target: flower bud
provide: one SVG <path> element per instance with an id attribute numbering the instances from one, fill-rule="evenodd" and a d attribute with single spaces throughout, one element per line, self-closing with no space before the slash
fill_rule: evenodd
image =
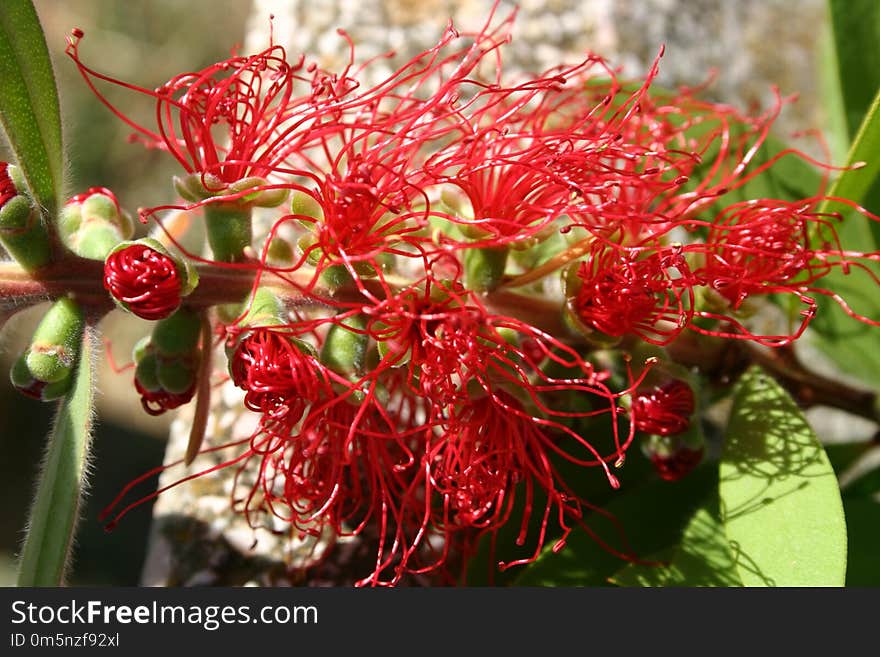
<path id="1" fill-rule="evenodd" d="M 60 398 L 67 391 L 71 382 L 71 374 L 77 364 L 85 321 L 82 310 L 72 299 L 62 298 L 57 301 L 47 312 L 38 326 L 27 350 L 15 363 L 11 372 L 12 384 L 26 395 L 39 399 L 48 400 Z"/>
<path id="2" fill-rule="evenodd" d="M 361 315 L 354 315 L 332 325 L 327 334 L 321 352 L 320 359 L 323 364 L 337 373 L 349 376 L 357 376 L 363 373 L 366 360 L 369 337 L 365 331 L 366 325 L 365 317 Z"/>
<path id="3" fill-rule="evenodd" d="M 48 231 L 39 209 L 33 202 L 28 194 L 24 192 L 26 188 L 17 167 L 3 162 L 0 166 L 0 242 L 12 258 L 28 271 L 33 271 L 47 265 L 51 258 L 51 249 Z"/>
<path id="4" fill-rule="evenodd" d="M 196 314 L 186 309 L 181 309 L 172 316 L 157 323 L 150 337 L 140 340 L 133 349 L 133 359 L 136 365 L 134 381 L 136 389 L 141 396 L 142 407 L 151 415 L 158 415 L 189 402 L 196 392 L 199 363 L 202 357 L 199 341 L 200 320 Z"/>
<path id="5" fill-rule="evenodd" d="M 503 279 L 509 251 L 506 247 L 490 248 L 471 248 L 464 251 L 464 259 L 465 279 L 468 289 L 480 292 L 488 292 L 496 289 Z"/>
<path id="6" fill-rule="evenodd" d="M 104 269 L 104 286 L 121 308 L 146 320 L 156 320 L 166 318 L 179 307 L 182 298 L 194 289 L 198 280 L 197 272 L 188 262 L 175 259 L 159 242 L 150 238 L 144 238 L 133 242 L 125 242 L 112 249 L 106 259 Z"/>
<path id="7" fill-rule="evenodd" d="M 674 379 L 648 390 L 637 392 L 633 399 L 631 411 L 634 425 L 639 431 L 664 436 L 676 435 L 685 432 L 688 428 L 695 409 L 695 401 L 692 389 L 684 380 Z"/>
<path id="8" fill-rule="evenodd" d="M 685 432 L 675 435 L 649 435 L 643 444 L 643 451 L 650 460 L 659 476 L 666 481 L 678 481 L 684 477 L 700 464 L 703 459 L 705 451 L 705 440 L 699 425 L 696 423 Z"/>
<path id="9" fill-rule="evenodd" d="M 155 325 L 151 338 L 151 344 L 161 355 L 167 357 L 191 354 L 198 344 L 201 330 L 201 320 L 198 314 L 188 308 L 181 308 L 173 314 Z"/>
<path id="10" fill-rule="evenodd" d="M 61 210 L 58 223 L 59 230 L 62 240 L 69 249 L 81 257 L 97 260 L 103 260 L 111 250 L 124 240 L 128 239 L 134 234 L 134 224 L 130 215 L 121 209 L 113 193 L 106 188 L 91 188 L 86 192 L 72 197 Z"/>

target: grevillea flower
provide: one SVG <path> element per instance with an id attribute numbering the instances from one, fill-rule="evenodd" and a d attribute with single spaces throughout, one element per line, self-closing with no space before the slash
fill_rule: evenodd
<path id="1" fill-rule="evenodd" d="M 693 390 L 686 382 L 676 379 L 647 390 L 637 391 L 633 399 L 631 411 L 635 427 L 642 432 L 664 436 L 679 434 L 688 429 L 695 407 Z"/>
<path id="2" fill-rule="evenodd" d="M 107 257 L 104 267 L 104 286 L 121 306 L 139 317 L 148 320 L 158 320 L 169 316 L 180 306 L 184 284 L 175 260 L 168 255 L 142 243 L 132 243 L 114 251 Z"/>

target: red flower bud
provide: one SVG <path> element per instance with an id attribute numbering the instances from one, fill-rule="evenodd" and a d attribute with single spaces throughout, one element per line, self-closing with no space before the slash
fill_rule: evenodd
<path id="1" fill-rule="evenodd" d="M 141 396 L 141 402 L 144 409 L 148 414 L 155 416 L 160 415 L 169 410 L 174 409 L 187 403 L 193 398 L 196 388 L 196 381 L 194 380 L 193 385 L 187 390 L 182 393 L 172 393 L 163 389 L 159 389 L 151 391 L 146 389 L 136 377 L 134 380 L 136 390 Z"/>
<path id="2" fill-rule="evenodd" d="M 646 433 L 666 436 L 680 434 L 688 429 L 695 406 L 693 391 L 686 382 L 676 379 L 656 387 L 649 391 L 638 393 L 633 400 L 632 407 L 633 423 L 637 429 Z"/>
<path id="3" fill-rule="evenodd" d="M 135 243 L 110 254 L 105 261 L 104 274 L 104 286 L 123 307 L 139 317 L 149 320 L 158 320 L 167 317 L 177 309 L 181 301 L 182 282 L 176 263 L 171 257 L 145 245 Z"/>
<path id="4" fill-rule="evenodd" d="M 654 454 L 650 457 L 651 462 L 659 476 L 666 481 L 677 481 L 683 478 L 693 470 L 702 461 L 705 450 L 701 448 L 693 449 L 686 447 L 681 447 L 669 455 Z"/>

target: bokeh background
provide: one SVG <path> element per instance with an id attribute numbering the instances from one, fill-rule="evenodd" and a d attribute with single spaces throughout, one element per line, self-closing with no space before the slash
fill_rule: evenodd
<path id="1" fill-rule="evenodd" d="M 64 53 L 66 36 L 74 26 L 86 32 L 80 51 L 86 63 L 112 76 L 151 88 L 185 70 L 197 70 L 227 56 L 231 48 L 264 47 L 269 14 L 275 14 L 275 40 L 288 48 L 292 60 L 303 50 L 328 69 L 340 64 L 343 43 L 335 32 L 337 25 L 349 30 L 363 59 L 394 49 L 403 57 L 433 44 L 450 16 L 464 29 L 480 25 L 493 5 L 490 0 L 154 0 L 124 2 L 117 0 L 35 0 L 55 62 L 69 156 L 68 189 L 72 194 L 91 186 L 110 187 L 129 210 L 170 201 L 170 178 L 177 171 L 169 157 L 127 142 L 130 130 L 95 100 Z M 768 105 L 772 98 L 771 84 L 778 84 L 784 94 L 800 93 L 799 103 L 787 108 L 777 129 L 786 137 L 795 132 L 829 127 L 822 108 L 823 37 L 827 20 L 822 0 L 523 0 L 507 61 L 523 69 L 540 70 L 593 48 L 634 76 L 645 70 L 663 42 L 667 47 L 661 70 L 660 84 L 698 84 L 718 73 L 706 95 L 752 109 Z M 143 413 L 127 372 L 113 371 L 128 362 L 131 345 L 149 329 L 139 322 L 113 312 L 105 321 L 105 334 L 113 336 L 99 374 L 99 418 L 95 438 L 90 490 L 79 533 L 71 584 L 137 585 L 147 550 L 150 515 L 147 508 L 132 514 L 110 534 L 104 533 L 96 516 L 126 482 L 162 462 L 170 419 L 150 417 Z M 21 349 L 43 310 L 37 307 L 14 317 L 0 335 L 0 450 L 0 585 L 14 582 L 14 560 L 21 538 L 45 437 L 54 408 L 16 395 L 5 376 L 11 356 Z M 117 90 L 112 96 L 125 113 L 149 124 L 151 105 L 138 95 Z M 817 152 L 814 141 L 801 147 Z"/>

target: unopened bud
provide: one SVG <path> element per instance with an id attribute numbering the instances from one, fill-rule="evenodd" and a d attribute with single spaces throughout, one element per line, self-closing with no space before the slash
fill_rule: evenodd
<path id="1" fill-rule="evenodd" d="M 104 273 L 104 286 L 121 308 L 146 320 L 156 320 L 166 318 L 179 307 L 182 297 L 190 293 L 198 283 L 197 271 L 186 261 L 175 258 L 158 242 L 150 238 L 144 238 L 133 242 L 125 242 L 114 247 L 105 260 Z"/>
<path id="2" fill-rule="evenodd" d="M 62 240 L 69 249 L 81 257 L 97 260 L 104 260 L 108 253 L 121 242 L 130 238 L 134 232 L 134 224 L 129 214 L 121 209 L 114 194 L 106 188 L 90 188 L 87 192 L 72 197 L 61 210 L 58 223 L 59 231 Z"/>
<path id="3" fill-rule="evenodd" d="M 85 322 L 82 310 L 72 299 L 62 298 L 55 302 L 45 315 L 35 331 L 28 349 L 14 364 L 11 374 L 13 385 L 25 394 L 43 400 L 56 399 L 64 394 L 70 386 L 72 372 L 77 364 Z"/>
<path id="4" fill-rule="evenodd" d="M 51 258 L 51 249 L 48 231 L 39 209 L 27 193 L 18 168 L 5 162 L 0 164 L 0 242 L 12 258 L 28 271 L 34 271 L 48 264 Z"/>
<path id="5" fill-rule="evenodd" d="M 334 323 L 329 329 L 322 348 L 320 359 L 328 368 L 340 374 L 351 376 L 356 376 L 363 373 L 366 360 L 369 337 L 365 332 L 366 321 L 363 315 L 356 315 L 343 319 L 338 323 Z"/>

